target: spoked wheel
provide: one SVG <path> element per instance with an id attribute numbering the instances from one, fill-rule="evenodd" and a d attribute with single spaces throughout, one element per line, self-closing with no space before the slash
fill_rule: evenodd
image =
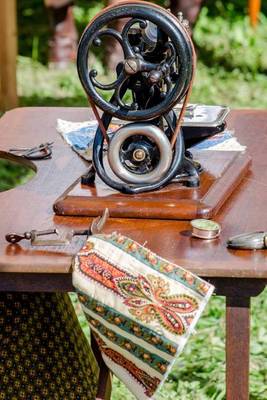
<path id="1" fill-rule="evenodd" d="M 192 77 L 192 44 L 183 26 L 172 14 L 158 6 L 142 2 L 133 3 L 129 2 L 107 8 L 98 14 L 87 27 L 81 38 L 79 46 L 77 60 L 79 77 L 87 94 L 95 104 L 105 112 L 122 119 L 134 121 L 149 120 L 165 113 L 184 97 Z M 98 81 L 99 73 L 91 62 L 93 50 L 102 46 L 104 38 L 110 38 L 117 40 L 121 46 L 124 59 L 119 62 L 116 69 L 117 77 L 113 82 L 105 83 Z M 117 31 L 113 27 L 119 20 L 127 18 L 122 31 Z M 126 89 L 131 92 L 131 99 L 127 101 L 125 94 Z M 112 94 L 112 101 L 109 99 Z"/>
<path id="2" fill-rule="evenodd" d="M 167 184 L 178 172 L 184 159 L 184 144 L 182 134 L 178 135 L 180 126 L 172 109 L 176 103 L 187 97 L 192 80 L 194 65 L 194 53 L 193 46 L 187 31 L 178 19 L 161 7 L 147 2 L 140 1 L 121 3 L 104 9 L 89 23 L 82 36 L 78 47 L 77 64 L 79 76 L 99 123 L 99 127 L 94 141 L 93 162 L 97 173 L 106 184 L 125 193 L 137 193 L 157 189 Z M 101 81 L 101 74 L 94 64 L 94 52 L 104 46 L 106 39 L 117 40 L 121 48 L 122 58 L 117 64 L 114 79 L 109 82 Z M 111 140 L 107 136 L 106 131 L 113 117 L 134 122 L 117 130 Z M 108 161 L 111 169 L 119 180 L 115 181 L 106 169 L 103 160 L 104 138 L 108 144 Z M 102 123 L 96 110 L 95 105 L 103 110 Z M 163 119 L 168 126 L 164 132 Z M 119 31 L 114 26 L 123 26 Z"/>

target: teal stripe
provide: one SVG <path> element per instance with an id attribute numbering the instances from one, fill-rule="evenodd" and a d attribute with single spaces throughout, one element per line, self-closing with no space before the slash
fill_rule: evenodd
<path id="1" fill-rule="evenodd" d="M 127 338 L 119 334 L 113 330 L 107 327 L 97 319 L 90 315 L 85 313 L 87 319 L 90 324 L 96 329 L 98 333 L 105 337 L 114 344 L 126 351 L 139 360 L 140 360 L 159 373 L 163 376 L 167 370 L 168 366 L 170 362 L 155 354 L 146 349 Z"/>
<path id="2" fill-rule="evenodd" d="M 176 268 L 176 271 L 168 272 L 163 269 L 163 265 L 167 263 L 161 259 L 155 254 L 156 262 L 152 264 L 146 259 L 145 254 L 150 251 L 142 247 L 137 243 L 128 238 L 125 237 L 126 240 L 122 243 L 118 243 L 115 239 L 118 235 L 103 235 L 99 234 L 94 236 L 98 237 L 97 238 L 110 243 L 121 250 L 126 251 L 127 255 L 131 256 L 152 269 L 155 269 L 161 273 L 174 280 L 182 284 L 204 298 L 206 294 L 204 294 L 199 290 L 198 286 L 202 283 L 204 283 L 200 278 L 196 277 L 195 278 L 194 284 L 190 284 L 183 278 L 183 274 L 187 272 Z M 131 244 L 137 245 L 139 249 L 133 252 L 130 252 L 129 248 Z"/>
<path id="3" fill-rule="evenodd" d="M 86 298 L 86 302 L 84 299 L 80 299 L 81 303 L 85 305 L 89 309 L 95 313 L 101 315 L 101 317 L 111 324 L 116 325 L 117 327 L 131 335 L 133 335 L 148 343 L 153 346 L 159 350 L 172 356 L 174 356 L 178 348 L 177 344 L 170 340 L 160 335 L 148 328 L 139 323 L 136 323 L 131 319 L 115 310 L 115 309 L 95 299 L 80 291 L 78 291 L 78 295 L 80 295 Z M 102 314 L 99 310 L 99 306 L 103 308 Z"/>

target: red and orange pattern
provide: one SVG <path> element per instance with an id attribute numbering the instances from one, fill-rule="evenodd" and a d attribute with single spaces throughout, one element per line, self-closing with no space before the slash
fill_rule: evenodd
<path id="1" fill-rule="evenodd" d="M 132 377 L 145 387 L 145 394 L 150 397 L 154 394 L 157 388 L 161 381 L 156 377 L 152 377 L 144 371 L 136 366 L 134 363 L 124 357 L 116 351 L 108 347 L 102 339 L 95 333 L 95 337 L 99 347 L 102 352 L 115 363 L 124 368 L 129 372 Z"/>
<path id="2" fill-rule="evenodd" d="M 108 366 L 128 387 L 136 397 L 145 400 L 154 396 L 161 383 L 165 380 L 177 354 L 181 352 L 199 317 L 213 291 L 213 286 L 177 265 L 172 264 L 158 256 L 139 244 L 128 238 L 116 233 L 108 235 L 95 235 L 90 238 L 75 259 L 73 277 L 73 283 L 78 291 L 80 300 L 87 319 L 96 338 Z"/>
<path id="3" fill-rule="evenodd" d="M 123 302 L 127 306 L 129 311 L 136 319 L 146 323 L 156 320 L 166 329 L 175 335 L 181 335 L 185 332 L 186 326 L 189 326 L 192 318 L 182 320 L 181 315 L 192 314 L 198 310 L 198 303 L 196 299 L 187 295 L 170 295 L 169 283 L 162 278 L 151 274 L 146 276 L 140 275 L 134 276 L 120 269 L 105 259 L 92 249 L 87 256 L 81 255 L 79 258 L 79 269 L 86 275 L 123 298 Z"/>

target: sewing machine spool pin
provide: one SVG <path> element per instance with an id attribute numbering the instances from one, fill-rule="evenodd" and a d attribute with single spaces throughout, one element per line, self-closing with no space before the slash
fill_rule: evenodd
<path id="1" fill-rule="evenodd" d="M 107 8 L 99 13 L 86 28 L 80 40 L 77 58 L 77 66 L 80 79 L 99 124 L 93 146 L 93 163 L 95 171 L 106 184 L 123 193 L 134 194 L 159 189 L 171 182 L 173 178 L 188 186 L 199 186 L 198 170 L 192 160 L 186 158 L 183 134 L 180 126 L 191 89 L 194 71 L 195 59 L 193 44 L 180 16 L 179 19 L 163 8 L 147 2 L 125 2 Z M 90 64 L 92 50 L 95 46 L 100 47 L 107 36 L 118 41 L 123 51 L 124 59 L 117 63 L 115 80 L 108 84 L 101 82 L 96 68 Z M 117 130 L 107 144 L 107 158 L 104 154 L 104 141 L 110 123 L 113 117 L 130 122 Z M 179 101 L 184 103 L 177 118 L 173 108 Z M 91 183 L 95 176 L 92 172 L 83 178 L 83 183 Z M 124 25 L 121 31 L 117 31 L 114 27 L 118 21 L 124 19 Z M 106 92 L 113 92 L 109 100 L 102 94 Z M 96 108 L 103 110 L 101 121 Z M 109 168 L 105 166 L 104 158 L 108 160 Z"/>

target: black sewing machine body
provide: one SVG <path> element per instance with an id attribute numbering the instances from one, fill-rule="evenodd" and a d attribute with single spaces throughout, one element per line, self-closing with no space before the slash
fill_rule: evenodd
<path id="1" fill-rule="evenodd" d="M 107 185 L 123 193 L 133 194 L 160 189 L 173 180 L 190 187 L 197 187 L 199 183 L 200 164 L 194 162 L 190 153 L 185 149 L 193 142 L 224 129 L 224 118 L 218 119 L 219 123 L 209 126 L 201 125 L 197 127 L 188 125 L 182 123 L 190 107 L 186 107 L 192 86 L 195 64 L 195 55 L 193 45 L 188 32 L 188 25 L 181 15 L 177 18 L 166 10 L 153 4 L 144 2 L 126 2 L 106 9 L 99 13 L 87 27 L 81 38 L 78 51 L 77 63 L 79 76 L 99 124 L 93 145 L 93 166 L 83 183 L 93 182 L 95 171 Z M 92 51 L 102 45 L 105 38 L 118 41 L 122 49 L 124 59 L 117 63 L 115 81 L 108 83 L 98 81 L 98 72 L 91 63 Z M 118 129 L 111 138 L 107 134 L 107 129 L 113 118 L 118 118 L 126 123 Z M 113 27 L 119 20 L 123 27 L 120 31 Z M 100 108 L 103 112 L 101 120 L 96 107 Z M 179 109 L 174 108 L 178 103 L 183 103 Z"/>

